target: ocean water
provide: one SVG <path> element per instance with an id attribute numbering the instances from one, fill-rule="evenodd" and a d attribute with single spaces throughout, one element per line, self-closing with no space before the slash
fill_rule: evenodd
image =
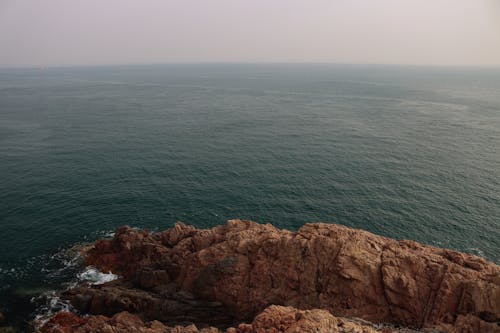
<path id="1" fill-rule="evenodd" d="M 43 291 L 54 289 L 78 276 L 73 259 L 63 251 L 75 244 L 100 238 L 123 224 L 155 230 L 165 229 L 179 220 L 200 227 L 211 227 L 231 218 L 244 218 L 295 230 L 306 222 L 321 221 L 343 224 L 399 239 L 403 238 L 480 255 L 496 262 L 500 261 L 500 69 L 438 68 L 391 66 L 211 64 L 0 70 L 0 265 L 0 304 L 10 317 L 20 321 L 34 308 L 27 301 Z"/>

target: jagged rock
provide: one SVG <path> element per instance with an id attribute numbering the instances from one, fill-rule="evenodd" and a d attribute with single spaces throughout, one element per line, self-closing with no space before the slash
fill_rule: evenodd
<path id="1" fill-rule="evenodd" d="M 345 332 L 356 333 L 371 333 L 382 332 L 375 329 L 372 325 L 364 324 L 350 320 L 335 317 L 327 311 L 318 309 L 310 310 L 298 310 L 292 307 L 274 306 L 270 306 L 255 318 L 251 324 L 241 324 L 234 330 L 229 329 L 228 333 L 232 331 L 236 333 L 291 332 L 313 333 L 322 332 L 341 333 Z"/>
<path id="2" fill-rule="evenodd" d="M 154 321 L 147 323 L 143 322 L 138 316 L 125 312 L 121 312 L 116 314 L 111 318 L 99 315 L 97 316 L 79 317 L 73 313 L 65 312 L 59 312 L 46 323 L 39 331 L 39 333 L 133 333 L 216 333 L 221 332 L 215 328 L 210 328 L 198 329 L 195 325 L 185 326 L 167 327 L 158 321 Z"/>
<path id="3" fill-rule="evenodd" d="M 235 322 L 235 318 L 230 315 L 219 303 L 206 301 L 198 299 L 186 292 L 173 292 L 166 289 L 156 289 L 156 292 L 138 289 L 129 284 L 117 281 L 107 284 L 90 288 L 83 286 L 75 288 L 64 293 L 64 297 L 70 299 L 75 307 L 87 314 L 111 316 L 117 313 L 125 311 L 132 313 L 137 313 L 147 320 L 158 320 L 173 323 L 185 324 L 194 323 L 203 326 L 213 325 L 222 326 L 227 326 Z"/>
<path id="4" fill-rule="evenodd" d="M 240 324 L 236 327 L 229 328 L 223 332 L 230 333 L 276 333 L 281 332 L 294 333 L 298 332 L 305 333 L 380 333 L 403 332 L 396 329 L 387 328 L 377 329 L 368 323 L 335 317 L 326 310 L 298 310 L 292 307 L 270 306 L 255 318 L 251 324 Z M 91 333 L 95 332 L 108 333 L 130 333 L 134 332 L 147 333 L 222 333 L 223 331 L 213 327 L 199 328 L 193 325 L 169 327 L 158 321 L 144 322 L 137 316 L 123 311 L 110 318 L 99 315 L 95 316 L 81 317 L 69 312 L 60 312 L 49 320 L 39 331 L 39 333 Z"/>
<path id="5" fill-rule="evenodd" d="M 423 245 L 410 241 L 398 241 L 338 225 L 317 223 L 304 225 L 298 232 L 280 230 L 268 224 L 263 225 L 248 221 L 230 220 L 225 225 L 202 231 L 180 223 L 163 232 L 153 233 L 125 227 L 118 229 L 113 239 L 98 241 L 84 252 L 86 264 L 121 275 L 122 279 L 102 286 L 80 287 L 64 295 L 77 307 L 86 312 L 111 315 L 121 311 L 136 313 L 146 320 L 160 319 L 165 322 L 189 322 L 226 328 L 240 321 L 250 321 L 271 304 L 292 306 L 298 309 L 325 309 L 336 316 L 361 318 L 377 323 L 391 323 L 417 328 L 436 328 L 452 332 L 499 332 L 500 308 L 500 270 L 498 266 L 479 257 Z M 208 309 L 209 316 L 201 314 Z"/>

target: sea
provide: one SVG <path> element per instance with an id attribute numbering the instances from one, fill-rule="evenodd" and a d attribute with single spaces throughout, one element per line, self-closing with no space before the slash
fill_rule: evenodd
<path id="1" fill-rule="evenodd" d="M 170 228 L 177 220 L 205 229 L 237 217 L 296 231 L 306 222 L 337 223 L 398 239 L 408 239 L 478 255 L 498 263 L 500 259 L 500 68 L 419 67 L 415 66 L 313 64 L 173 64 L 122 66 L 0 69 L 0 309 L 12 324 L 23 327 L 40 311 L 64 306 L 53 296 L 47 304 L 46 296 L 77 281 L 83 275 L 71 247 L 111 235 L 117 226 L 128 225 L 155 231 Z"/>

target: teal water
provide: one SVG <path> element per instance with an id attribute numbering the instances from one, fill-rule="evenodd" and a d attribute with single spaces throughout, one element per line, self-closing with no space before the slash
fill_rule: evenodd
<path id="1" fill-rule="evenodd" d="M 493 261 L 500 261 L 500 69 L 438 68 L 383 66 L 299 65 L 167 65 L 89 68 L 11 69 L 0 70 L 0 230 L 2 241 L 0 260 L 0 307 L 6 307 L 12 316 L 27 309 L 21 298 L 74 277 L 60 251 L 78 242 L 93 240 L 124 224 L 156 230 L 167 228 L 178 220 L 201 227 L 218 225 L 230 218 L 247 218 L 293 230 L 312 220 L 339 223 L 395 238 L 404 238 L 481 255 Z"/>

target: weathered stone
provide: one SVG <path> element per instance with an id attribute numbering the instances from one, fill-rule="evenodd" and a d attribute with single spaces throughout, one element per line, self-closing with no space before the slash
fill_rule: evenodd
<path id="1" fill-rule="evenodd" d="M 147 333 L 260 333 L 268 332 L 309 333 L 389 333 L 405 332 L 410 333 L 410 331 L 402 331 L 392 328 L 384 328 L 376 329 L 370 323 L 342 318 L 335 317 L 327 311 L 318 309 L 308 310 L 298 310 L 292 307 L 270 306 L 260 314 L 249 324 L 242 324 L 223 330 L 213 327 L 199 328 L 195 325 L 175 326 L 167 326 L 158 321 L 144 322 L 138 316 L 125 312 L 116 313 L 113 317 L 98 316 L 79 317 L 74 314 L 66 312 L 60 312 L 52 318 L 40 329 L 38 333 L 88 333 L 95 332 L 130 333 L 134 332 Z"/>
<path id="2" fill-rule="evenodd" d="M 0 328 L 0 333 L 18 333 L 18 331 L 15 327 L 11 326 L 3 326 L 1 327 Z"/>
<path id="3" fill-rule="evenodd" d="M 305 225 L 297 232 L 276 229 L 271 224 L 264 225 L 242 220 L 231 220 L 222 226 L 201 230 L 179 223 L 164 232 L 152 233 L 125 227 L 118 229 L 113 239 L 99 241 L 83 252 L 86 264 L 121 275 L 120 280 L 100 286 L 84 286 L 68 292 L 65 296 L 77 307 L 86 312 L 111 316 L 122 311 L 134 312 L 147 320 L 157 319 L 167 323 L 192 323 L 226 328 L 242 321 L 252 321 L 255 316 L 274 304 L 294 307 L 294 310 L 275 310 L 275 314 L 289 318 L 287 311 L 322 309 L 341 317 L 356 317 L 377 323 L 389 323 L 417 328 L 434 328 L 452 332 L 497 332 L 500 318 L 500 267 L 477 256 L 422 245 L 412 241 L 398 241 L 338 225 L 317 223 Z M 322 315 L 325 325 L 330 325 L 330 319 Z M 315 318 L 318 312 L 307 314 Z"/>

